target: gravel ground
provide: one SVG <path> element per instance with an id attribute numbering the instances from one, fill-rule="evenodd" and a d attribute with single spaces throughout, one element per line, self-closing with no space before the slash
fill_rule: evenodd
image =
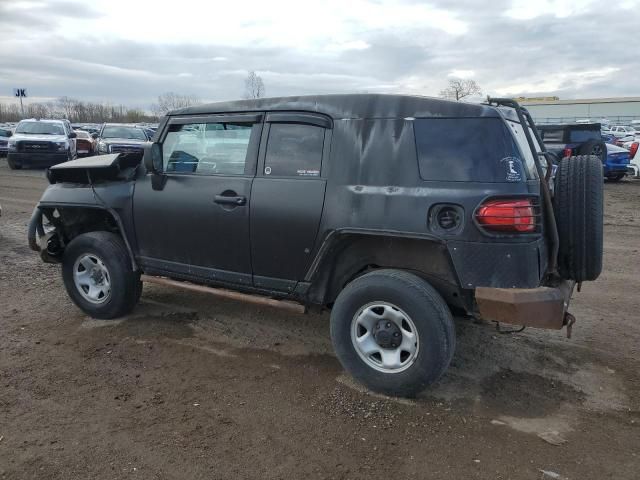
<path id="1" fill-rule="evenodd" d="M 46 183 L 42 170 L 11 172 L 0 158 L 0 364 L 0 479 L 106 479 L 357 478 L 504 479 L 637 479 L 640 471 L 640 325 L 638 321 L 640 282 L 640 180 L 605 185 L 605 270 L 600 279 L 575 295 L 572 310 L 578 320 L 570 340 L 561 332 L 527 330 L 520 334 L 500 335 L 490 326 L 457 319 L 458 344 L 452 367 L 438 385 L 416 400 L 392 399 L 368 393 L 345 376 L 331 351 L 327 314 L 297 315 L 147 284 L 139 307 L 128 318 L 109 322 L 91 320 L 75 308 L 64 292 L 58 266 L 44 264 L 26 246 L 26 223 Z"/>

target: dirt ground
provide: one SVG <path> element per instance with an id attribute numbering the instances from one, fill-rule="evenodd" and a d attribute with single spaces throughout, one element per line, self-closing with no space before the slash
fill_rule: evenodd
<path id="1" fill-rule="evenodd" d="M 606 185 L 605 268 L 602 277 L 575 295 L 571 311 L 578 317 L 571 340 L 561 332 L 527 330 L 520 334 L 500 335 L 489 325 L 457 320 L 458 344 L 452 367 L 438 385 L 416 400 L 391 399 L 367 393 L 346 376 L 331 351 L 327 314 L 299 315 L 146 284 L 141 303 L 132 315 L 119 321 L 94 321 L 83 315 L 65 295 L 58 266 L 43 264 L 25 242 L 28 217 L 46 184 L 42 170 L 11 172 L 0 158 L 0 377 L 0 478 L 13 479 L 297 479 L 421 478 L 438 479 L 640 479 L 640 180 Z"/>

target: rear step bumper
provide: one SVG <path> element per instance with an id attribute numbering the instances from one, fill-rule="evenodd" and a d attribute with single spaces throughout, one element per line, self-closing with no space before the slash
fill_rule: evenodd
<path id="1" fill-rule="evenodd" d="M 475 295 L 480 314 L 483 319 L 508 324 L 540 328 L 560 330 L 567 322 L 566 315 L 570 300 L 575 286 L 575 282 L 565 280 L 557 287 L 541 287 L 530 289 L 509 289 L 480 287 L 476 288 Z"/>

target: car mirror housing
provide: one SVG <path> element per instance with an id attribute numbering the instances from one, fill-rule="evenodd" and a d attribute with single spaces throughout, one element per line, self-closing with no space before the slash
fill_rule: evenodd
<path id="1" fill-rule="evenodd" d="M 144 164 L 147 171 L 157 174 L 161 174 L 163 165 L 162 156 L 162 147 L 160 143 L 155 142 L 150 145 L 145 147 L 144 152 Z"/>
<path id="2" fill-rule="evenodd" d="M 98 138 L 98 134 L 96 133 L 92 133 L 91 136 L 93 139 L 97 139 Z"/>
<path id="3" fill-rule="evenodd" d="M 70 132 L 68 137 L 71 139 L 75 138 L 77 137 L 77 133 L 73 132 Z"/>

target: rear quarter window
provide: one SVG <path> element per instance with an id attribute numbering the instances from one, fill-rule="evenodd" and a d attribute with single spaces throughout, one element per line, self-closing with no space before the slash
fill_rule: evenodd
<path id="1" fill-rule="evenodd" d="M 512 135 L 501 118 L 431 118 L 414 120 L 414 131 L 421 179 L 440 181 L 503 182 L 520 182 L 526 179 L 522 157 Z"/>
<path id="2" fill-rule="evenodd" d="M 590 140 L 594 140 L 601 141 L 601 132 L 594 130 L 571 130 L 569 137 L 570 142 L 585 142 Z"/>

